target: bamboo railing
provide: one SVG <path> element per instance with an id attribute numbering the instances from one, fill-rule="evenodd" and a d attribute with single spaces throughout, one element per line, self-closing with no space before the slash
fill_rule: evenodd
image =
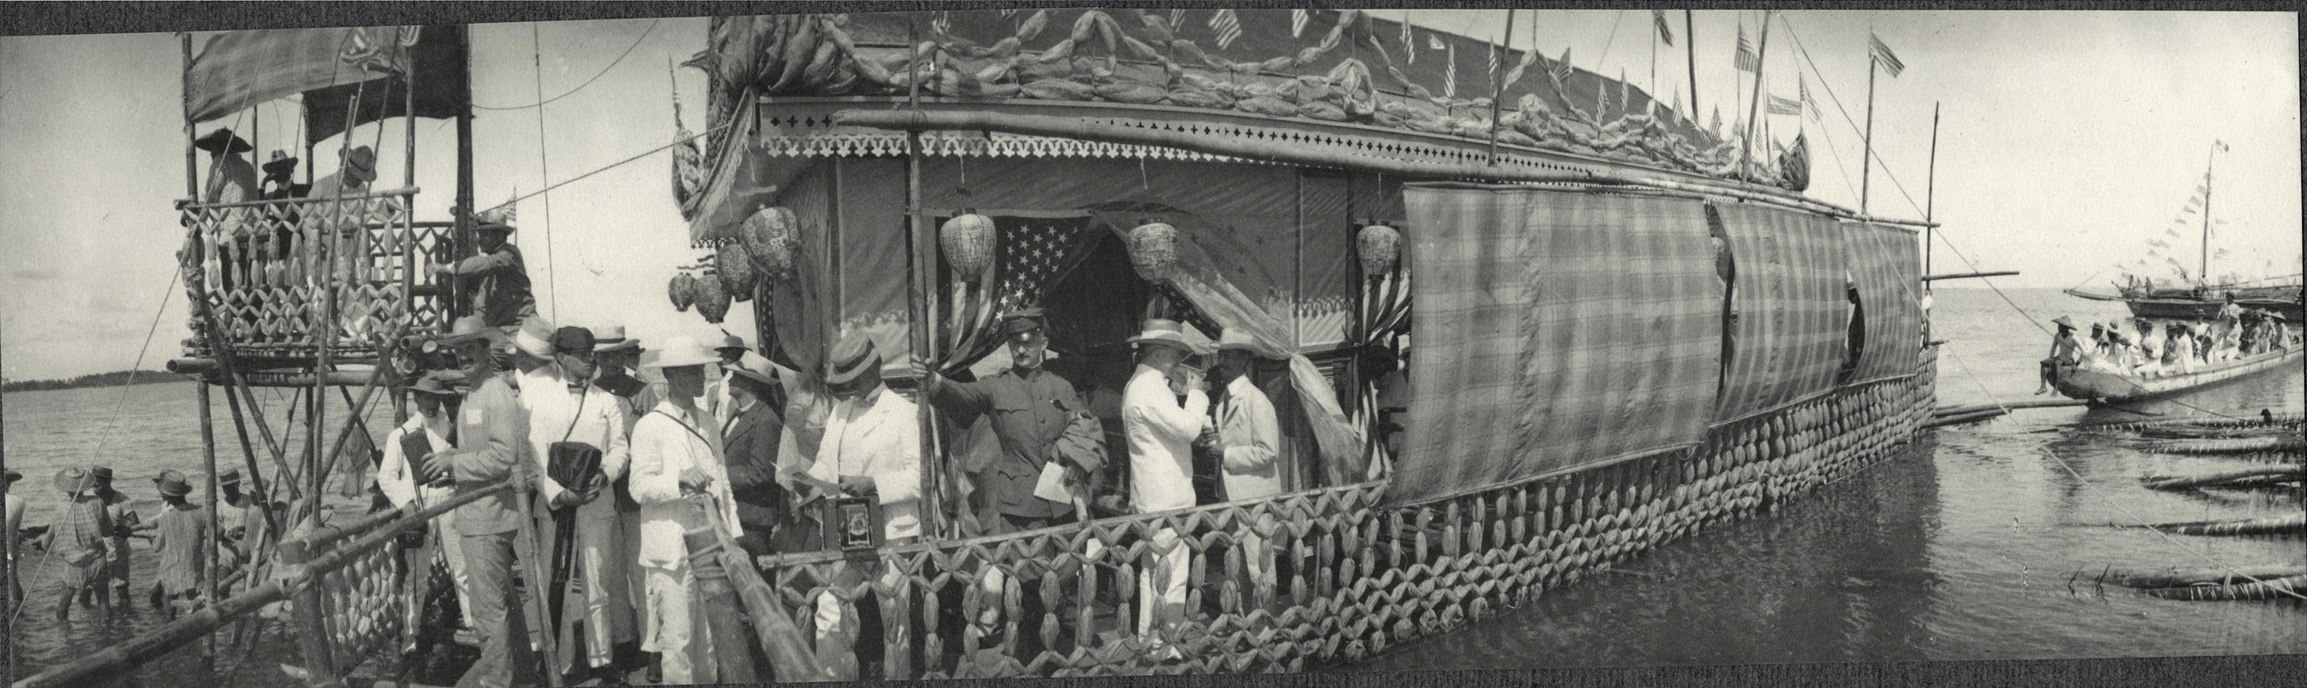
<path id="1" fill-rule="evenodd" d="M 329 198 L 302 198 L 224 203 L 178 202 L 180 222 L 187 232 L 182 257 L 188 296 L 207 301 L 236 350 L 244 356 L 312 356 L 323 344 L 322 296 L 336 298 L 332 321 L 335 351 L 354 355 L 376 352 L 394 326 L 405 321 L 416 334 L 439 332 L 447 322 L 447 307 L 424 262 L 447 258 L 449 223 L 413 222 L 411 209 L 416 187 Z M 203 356 L 214 349 L 203 332 L 186 341 L 188 353 Z"/>

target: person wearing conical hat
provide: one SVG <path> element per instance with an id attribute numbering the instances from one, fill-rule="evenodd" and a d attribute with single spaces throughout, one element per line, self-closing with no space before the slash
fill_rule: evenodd
<path id="1" fill-rule="evenodd" d="M 209 203 L 228 203 L 260 199 L 257 169 L 241 154 L 253 150 L 253 146 L 246 140 L 234 134 L 230 129 L 217 128 L 193 141 L 194 148 L 211 153 L 208 167 L 209 179 L 203 194 L 203 201 Z"/>
<path id="2" fill-rule="evenodd" d="M 476 315 L 459 318 L 439 342 L 456 348 L 472 388 L 458 413 L 455 449 L 437 450 L 419 460 L 424 481 L 453 480 L 459 493 L 487 489 L 504 479 L 525 480 L 530 472 L 521 458 L 528 449 L 528 419 L 520 394 L 518 372 L 498 369 L 495 350 L 512 345 L 508 335 Z M 526 518 L 511 490 L 500 490 L 456 509 L 454 524 L 465 561 L 472 605 L 466 614 L 481 642 L 481 656 L 459 680 L 459 686 L 511 686 L 515 666 L 534 667 L 530 643 L 514 640 L 531 637 L 519 615 L 507 613 L 516 605 L 512 579 L 519 519 Z"/>
<path id="3" fill-rule="evenodd" d="M 61 595 L 54 615 L 58 621 L 68 620 L 74 598 L 103 585 L 109 545 L 106 536 L 113 525 L 103 502 L 94 492 L 95 479 L 86 469 L 70 467 L 60 470 L 54 477 L 54 484 L 67 500 L 63 517 L 54 524 L 46 536 L 47 556 L 54 559 L 64 569 L 59 578 Z M 92 598 L 104 617 L 112 615 L 111 597 L 98 589 Z"/>
<path id="4" fill-rule="evenodd" d="M 2039 385 L 2036 394 L 2040 395 L 2049 391 L 2060 367 L 2071 368 L 2082 363 L 2084 347 L 2076 334 L 2076 326 L 2069 317 L 2062 315 L 2052 321 L 2057 327 L 2049 353 L 2039 364 Z"/>
<path id="5" fill-rule="evenodd" d="M 664 398 L 635 424 L 630 443 L 630 492 L 640 507 L 640 539 L 635 550 L 645 589 L 640 650 L 657 653 L 664 684 L 711 683 L 718 671 L 704 637 L 704 614 L 694 613 L 696 585 L 684 534 L 713 527 L 717 522 L 731 539 L 743 536 L 722 457 L 722 447 L 710 414 L 696 405 L 706 379 L 721 358 L 692 337 L 676 335 L 665 340 L 656 359 L 643 365 L 661 370 L 667 390 Z"/>
<path id="6" fill-rule="evenodd" d="M 478 214 L 475 218 L 476 255 L 452 262 L 430 264 L 430 271 L 456 281 L 470 300 L 458 310 L 481 314 L 490 326 L 506 327 L 518 324 L 522 319 L 536 314 L 536 305 L 521 252 L 507 240 L 515 230 L 512 215 L 508 208 Z"/>
<path id="7" fill-rule="evenodd" d="M 454 497 L 454 483 L 450 480 L 420 480 L 415 462 L 428 454 L 451 447 L 456 422 L 452 405 L 459 397 L 452 384 L 463 379 L 462 371 L 433 371 L 421 376 L 407 388 L 415 402 L 416 412 L 385 436 L 383 455 L 375 480 L 378 489 L 392 505 L 412 513 L 429 505 L 442 503 Z M 406 549 L 411 571 L 425 572 L 436 555 L 447 563 L 461 615 L 469 616 L 471 607 L 469 582 L 453 517 L 430 521 L 432 530 L 422 545 Z M 430 576 L 420 574 L 409 576 L 413 591 L 420 590 Z M 416 605 L 411 605 L 411 615 L 422 612 Z"/>
<path id="8" fill-rule="evenodd" d="M 159 560 L 156 572 L 157 582 L 151 597 L 155 607 L 165 608 L 170 619 L 176 615 L 173 601 L 197 599 L 207 575 L 205 556 L 208 541 L 213 535 L 205 508 L 186 501 L 192 487 L 182 473 L 168 469 L 154 480 L 164 505 L 163 512 L 157 519 L 152 546 Z"/>
<path id="9" fill-rule="evenodd" d="M 1130 459 L 1131 502 L 1139 514 L 1195 507 L 1197 500 L 1192 478 L 1192 445 L 1210 425 L 1207 413 L 1210 403 L 1198 374 L 1183 362 L 1196 352 L 1177 322 L 1164 319 L 1146 320 L 1141 333 L 1127 340 L 1137 347 L 1138 364 L 1123 392 L 1123 421 Z M 1155 554 L 1140 575 L 1137 632 L 1149 637 L 1157 627 L 1173 626 L 1185 612 L 1186 586 L 1193 558 L 1173 529 L 1163 527 L 1152 539 Z M 1183 389 L 1172 389 L 1172 376 L 1177 376 Z"/>

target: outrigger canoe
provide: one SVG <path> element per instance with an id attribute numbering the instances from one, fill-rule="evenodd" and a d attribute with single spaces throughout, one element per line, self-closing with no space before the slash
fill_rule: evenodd
<path id="1" fill-rule="evenodd" d="M 2074 366 L 2060 366 L 2053 376 L 2053 385 L 2063 395 L 2096 403 L 2116 403 L 2156 398 L 2245 377 L 2283 366 L 2300 358 L 2305 351 L 2300 348 L 2290 348 L 2246 357 L 2183 374 L 2158 376 L 2126 375 Z"/>

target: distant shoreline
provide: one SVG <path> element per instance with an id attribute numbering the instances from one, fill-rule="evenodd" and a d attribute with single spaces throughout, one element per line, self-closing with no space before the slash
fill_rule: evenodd
<path id="1" fill-rule="evenodd" d="M 0 385 L 0 392 L 40 391 L 95 387 L 117 386 L 129 382 L 130 375 L 134 376 L 133 384 L 150 384 L 183 381 L 181 376 L 161 371 L 121 371 L 84 375 L 68 379 L 8 381 Z"/>

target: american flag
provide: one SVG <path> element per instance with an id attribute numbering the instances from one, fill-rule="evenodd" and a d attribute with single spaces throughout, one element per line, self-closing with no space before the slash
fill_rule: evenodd
<path id="1" fill-rule="evenodd" d="M 1293 37 L 1300 37 L 1303 31 L 1310 22 L 1310 11 L 1303 9 L 1293 9 L 1291 17 L 1291 29 Z"/>
<path id="2" fill-rule="evenodd" d="M 1630 110 L 1634 102 L 1634 96 L 1635 90 L 1627 79 L 1623 69 L 1619 78 L 1620 91 L 1619 96 L 1619 105 L 1622 110 Z"/>
<path id="3" fill-rule="evenodd" d="M 1501 62 L 1499 55 L 1502 48 L 1496 45 L 1492 45 L 1487 52 L 1487 68 L 1493 79 L 1497 76 Z"/>
<path id="4" fill-rule="evenodd" d="M 1803 112 L 1800 101 L 1770 94 L 1767 108 L 1768 114 L 1781 115 L 1799 115 Z"/>
<path id="5" fill-rule="evenodd" d="M 1870 52 L 1877 63 L 1882 65 L 1891 77 L 1895 78 L 1903 71 L 1904 65 L 1895 55 L 1889 47 L 1870 31 Z"/>
<path id="6" fill-rule="evenodd" d="M 1654 25 L 1660 39 L 1669 47 L 1674 46 L 1674 37 L 1663 11 L 1654 9 L 1653 11 Z"/>
<path id="7" fill-rule="evenodd" d="M 1549 71 L 1549 76 L 1552 80 L 1558 93 L 1566 94 L 1566 85 L 1573 72 L 1571 64 L 1571 48 L 1566 46 L 1564 52 L 1554 62 Z"/>
<path id="8" fill-rule="evenodd" d="M 1444 90 L 1444 98 L 1455 98 L 1457 77 L 1455 66 L 1454 43 L 1447 48 L 1446 55 L 1446 64 Z"/>
<path id="9" fill-rule="evenodd" d="M 1408 63 L 1414 64 L 1415 58 L 1419 51 L 1418 46 L 1414 38 L 1412 26 L 1405 15 L 1401 22 L 1401 38 Z"/>
<path id="10" fill-rule="evenodd" d="M 344 63 L 372 72 L 386 72 L 397 71 L 396 60 L 418 42 L 421 27 L 414 26 L 353 28 L 346 31 L 344 42 L 339 51 L 339 57 Z"/>
<path id="11" fill-rule="evenodd" d="M 1759 66 L 1759 58 L 1743 31 L 1743 25 L 1738 28 L 1735 58 L 1735 65 L 1737 70 L 1751 72 L 1758 72 Z"/>
<path id="12" fill-rule="evenodd" d="M 1078 258 L 1095 243 L 1078 241 L 1082 220 L 999 218 L 995 221 L 999 238 L 997 272 L 1000 278 L 996 313 L 1003 313 L 1023 307 L 1038 304 L 1058 272 Z"/>
<path id="13" fill-rule="evenodd" d="M 1215 32 L 1217 44 L 1220 50 L 1230 47 L 1231 43 L 1240 38 L 1242 31 L 1236 12 L 1232 9 L 1221 9 L 1215 11 L 1207 21 L 1207 25 Z"/>

